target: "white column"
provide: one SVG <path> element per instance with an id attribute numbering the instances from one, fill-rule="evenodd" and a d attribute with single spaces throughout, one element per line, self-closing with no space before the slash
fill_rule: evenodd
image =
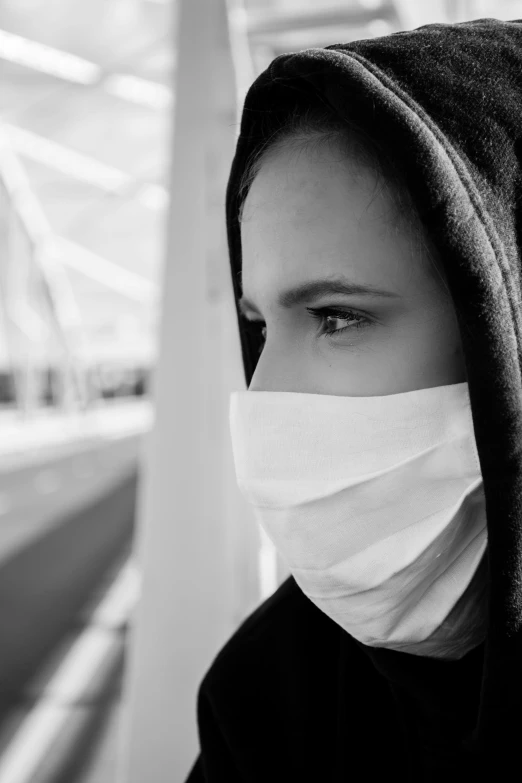
<path id="1" fill-rule="evenodd" d="M 159 356 L 154 376 L 155 427 L 149 435 L 140 484 L 136 551 L 143 578 L 143 591 L 133 627 L 127 663 L 124 719 L 121 732 L 120 783 L 172 783 L 184 780 L 198 753 L 196 702 L 198 685 L 216 653 L 259 597 L 256 559 L 258 543 L 255 525 L 235 485 L 228 428 L 228 397 L 230 391 L 244 386 L 225 240 L 224 200 L 226 179 L 232 158 L 236 135 L 235 88 L 226 31 L 225 6 L 223 0 L 180 0 L 176 39 L 177 57 L 170 210 L 166 260 L 163 276 Z"/>

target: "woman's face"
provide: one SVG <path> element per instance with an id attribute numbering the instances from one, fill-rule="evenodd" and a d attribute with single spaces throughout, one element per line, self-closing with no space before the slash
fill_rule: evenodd
<path id="1" fill-rule="evenodd" d="M 376 174 L 345 161 L 338 150 L 323 143 L 319 149 L 282 149 L 267 157 L 252 185 L 245 202 L 241 229 L 243 261 L 243 309 L 247 319 L 265 322 L 265 343 L 249 388 L 253 391 L 281 391 L 350 396 L 385 395 L 466 381 L 459 331 L 451 299 L 428 264 L 427 253 L 395 216 L 393 199 L 385 190 L 376 191 Z"/>

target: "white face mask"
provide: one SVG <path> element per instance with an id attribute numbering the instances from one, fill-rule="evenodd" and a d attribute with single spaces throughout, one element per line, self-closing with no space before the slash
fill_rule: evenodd
<path id="1" fill-rule="evenodd" d="M 384 396 L 352 397 L 286 392 L 233 392 L 230 401 L 230 423 L 237 482 L 304 594 L 351 635 L 366 645 L 416 651 L 416 646 L 437 631 L 468 586 L 487 548 L 487 530 L 482 480 L 473 429 L 467 382 Z"/>

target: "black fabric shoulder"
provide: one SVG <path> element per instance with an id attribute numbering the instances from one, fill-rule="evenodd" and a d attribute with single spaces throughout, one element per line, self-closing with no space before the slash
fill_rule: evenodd
<path id="1" fill-rule="evenodd" d="M 243 622 L 216 657 L 201 684 L 198 695 L 198 720 L 201 754 L 187 783 L 236 783 L 279 783 L 346 780 L 347 770 L 359 771 L 359 759 L 371 756 L 376 734 L 380 737 L 381 757 L 371 763 L 376 771 L 385 776 L 390 768 L 404 771 L 404 751 L 391 692 L 359 645 L 300 591 L 293 578 L 289 578 Z"/>
<path id="2" fill-rule="evenodd" d="M 297 586 L 293 577 L 288 577 L 273 594 L 259 605 L 242 623 L 216 656 L 202 683 L 202 687 L 218 685 L 222 678 L 231 668 L 251 665 L 253 659 L 262 654 L 266 665 L 270 662 L 271 652 L 280 660 L 294 648 L 311 641 L 317 633 L 323 640 L 330 635 L 333 639 L 340 637 L 341 629 L 312 603 Z"/>

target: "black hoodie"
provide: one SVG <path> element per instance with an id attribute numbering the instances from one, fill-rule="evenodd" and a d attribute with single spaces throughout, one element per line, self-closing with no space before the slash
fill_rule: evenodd
<path id="1" fill-rule="evenodd" d="M 238 274 L 241 264 L 238 185 L 250 154 L 280 125 L 291 110 L 320 100 L 337 113 L 349 115 L 398 160 L 429 236 L 440 254 L 458 317 L 465 358 L 474 427 L 484 484 L 488 532 L 489 606 L 487 640 L 458 661 L 441 660 L 362 645 L 314 605 L 290 578 L 244 622 L 217 656 L 198 690 L 198 720 L 201 752 L 186 783 L 269 783 L 283 781 L 324 783 L 358 781 L 515 781 L 522 774 L 519 750 L 522 746 L 522 297 L 520 253 L 522 248 L 522 21 L 484 19 L 458 24 L 433 24 L 383 37 L 281 55 L 257 78 L 247 95 L 227 193 L 228 238 L 235 298 L 241 297 Z M 248 328 L 238 313 L 246 381 L 249 385 L 259 353 L 261 335 Z"/>

